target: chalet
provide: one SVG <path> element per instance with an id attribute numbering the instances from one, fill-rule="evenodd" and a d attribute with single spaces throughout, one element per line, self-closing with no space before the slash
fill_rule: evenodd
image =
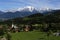
<path id="1" fill-rule="evenodd" d="M 30 25 L 25 25 L 24 30 L 25 31 L 27 32 L 32 30 L 32 26 Z"/>
<path id="2" fill-rule="evenodd" d="M 18 26 L 17 26 L 13 24 L 12 23 L 11 29 L 12 31 L 17 32 L 18 32 Z"/>

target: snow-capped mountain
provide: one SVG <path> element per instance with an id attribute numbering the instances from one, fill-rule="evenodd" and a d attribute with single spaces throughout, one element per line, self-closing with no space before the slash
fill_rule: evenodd
<path id="1" fill-rule="evenodd" d="M 0 19 L 6 19 L 4 18 L 9 19 L 20 17 L 23 17 L 31 15 L 37 13 L 39 13 L 39 11 L 35 8 L 31 6 L 25 6 L 27 7 L 20 8 L 9 10 L 3 14 L 1 16 L 0 14 Z"/>
<path id="2" fill-rule="evenodd" d="M 38 11 L 41 13 L 51 12 L 53 10 L 49 8 L 42 8 Z"/>
<path id="3" fill-rule="evenodd" d="M 33 14 L 40 13 L 45 13 L 52 10 L 48 9 L 49 10 L 45 9 L 38 9 L 34 7 L 30 6 L 26 6 L 26 7 L 19 8 L 7 10 L 6 12 L 0 15 L 0 19 L 4 19 L 2 20 L 7 19 L 5 20 L 10 19 L 11 19 L 15 18 L 28 16 Z"/>
<path id="4" fill-rule="evenodd" d="M 23 11 L 23 12 L 27 11 L 31 12 L 35 10 L 37 11 L 37 9 L 31 6 L 27 6 L 25 7 L 19 8 L 7 10 L 6 12 L 14 12 L 19 11 L 19 12 Z"/>
<path id="5" fill-rule="evenodd" d="M 7 10 L 5 11 L 8 12 L 17 12 L 15 11 L 24 12 L 30 12 L 37 11 L 41 13 L 53 10 L 49 8 L 39 8 L 41 9 L 37 8 L 36 8 L 32 6 L 27 6 L 25 7 L 19 8 L 15 8 Z"/>
<path id="6" fill-rule="evenodd" d="M 27 6 L 23 8 L 18 8 L 18 11 L 28 11 L 33 12 L 31 11 L 35 10 L 35 8 L 31 6 Z"/>

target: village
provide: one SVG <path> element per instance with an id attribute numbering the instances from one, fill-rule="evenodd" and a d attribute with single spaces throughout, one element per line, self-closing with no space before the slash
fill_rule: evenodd
<path id="1" fill-rule="evenodd" d="M 3 25 L 0 25 L 0 37 L 2 38 L 0 40 L 10 40 L 11 39 L 10 36 L 11 36 L 11 33 L 21 33 L 21 32 L 27 32 L 28 33 L 29 32 L 35 31 L 35 32 L 42 32 L 40 31 L 41 29 L 39 30 L 38 24 L 35 24 L 34 26 L 37 26 L 37 29 L 34 27 L 32 25 L 26 24 L 26 25 L 21 25 L 19 26 L 13 23 L 11 24 L 12 25 L 6 28 L 6 27 L 3 27 Z M 60 36 L 60 32 L 58 31 L 53 33 L 51 31 L 48 31 L 47 27 L 49 26 L 51 27 L 51 25 L 44 24 L 45 29 L 44 32 L 46 32 L 46 36 L 48 36 L 49 37 L 50 35 L 54 35 L 54 36 Z M 1 35 L 3 35 L 6 34 L 8 38 L 5 37 Z M 43 26 L 40 24 L 40 29 Z M 36 30 L 36 31 L 35 30 Z M 48 32 L 47 31 L 48 31 Z"/>

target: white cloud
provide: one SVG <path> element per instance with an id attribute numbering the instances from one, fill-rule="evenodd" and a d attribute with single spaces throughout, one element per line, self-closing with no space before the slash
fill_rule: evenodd
<path id="1" fill-rule="evenodd" d="M 38 8 L 53 8 L 54 9 L 54 8 L 60 8 L 60 0 L 9 0 L 8 2 L 4 2 L 2 1 L 2 2 L 0 2 L 0 5 L 5 7 L 5 4 L 7 7 L 12 6 L 13 7 L 33 6 Z M 1 4 L 2 4 L 2 5 Z M 1 7 L 2 8 L 2 7 Z"/>

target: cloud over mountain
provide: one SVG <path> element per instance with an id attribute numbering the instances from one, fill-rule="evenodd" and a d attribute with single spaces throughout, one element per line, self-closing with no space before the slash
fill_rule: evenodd
<path id="1" fill-rule="evenodd" d="M 60 9 L 60 0 L 0 0 L 0 6 L 1 4 L 0 9 L 1 10 L 9 9 L 13 8 L 17 8 L 27 6 L 33 6 L 39 8 L 47 8 L 56 9 Z"/>

